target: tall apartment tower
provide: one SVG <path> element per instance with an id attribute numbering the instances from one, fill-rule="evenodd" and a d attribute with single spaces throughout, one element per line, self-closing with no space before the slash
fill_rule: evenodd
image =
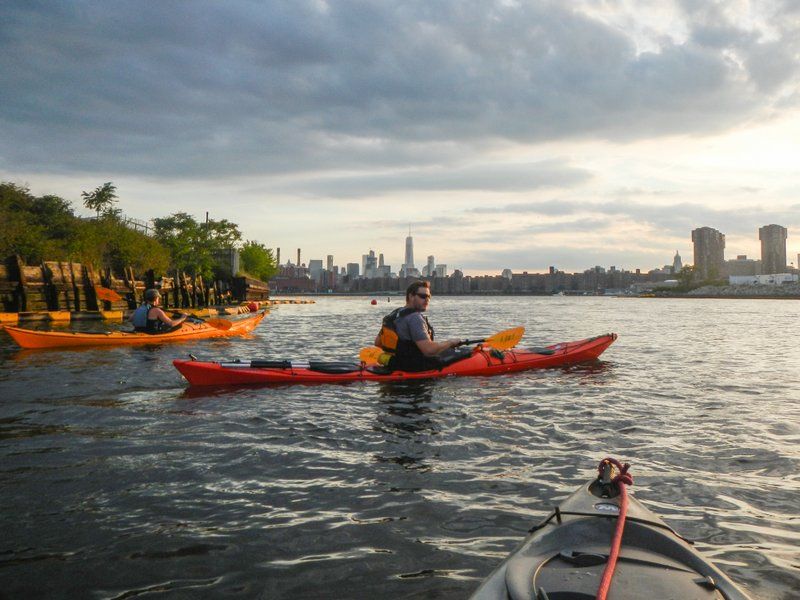
<path id="1" fill-rule="evenodd" d="M 406 270 L 414 269 L 413 243 L 413 239 L 410 234 L 405 241 L 405 259 L 404 266 Z"/>
<path id="2" fill-rule="evenodd" d="M 761 251 L 762 273 L 767 274 L 772 274 L 785 273 L 787 264 L 786 244 L 787 234 L 787 229 L 779 225 L 771 224 L 759 228 L 759 238 L 761 242 Z"/>
<path id="3" fill-rule="evenodd" d="M 326 267 L 327 271 L 332 272 L 333 272 L 333 263 L 334 259 L 333 255 L 327 255 L 326 260 Z"/>
<path id="4" fill-rule="evenodd" d="M 702 227 L 692 231 L 692 239 L 694 246 L 694 264 L 695 270 L 698 276 L 703 279 L 711 277 L 721 277 L 724 273 L 724 259 L 725 235 L 715 229 L 708 227 Z"/>

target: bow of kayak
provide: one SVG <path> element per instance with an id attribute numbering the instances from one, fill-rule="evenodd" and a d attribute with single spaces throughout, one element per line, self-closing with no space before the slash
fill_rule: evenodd
<path id="1" fill-rule="evenodd" d="M 542 348 L 513 350 L 502 352 L 479 346 L 467 357 L 436 370 L 417 372 L 389 371 L 380 367 L 369 367 L 361 363 L 338 363 L 253 360 L 249 361 L 207 362 L 192 360 L 174 360 L 173 364 L 192 386 L 213 386 L 281 383 L 331 383 L 357 381 L 394 381 L 437 378 L 452 376 L 489 376 L 540 368 L 553 367 L 590 361 L 598 358 L 617 338 L 616 334 L 610 333 L 584 340 L 555 344 Z"/>
<path id="2" fill-rule="evenodd" d="M 207 323 L 196 323 L 184 322 L 178 330 L 157 334 L 115 331 L 102 333 L 86 333 L 62 331 L 46 331 L 32 330 L 8 325 L 5 329 L 20 347 L 30 349 L 62 348 L 75 347 L 141 345 L 178 341 L 244 335 L 254 330 L 267 313 L 262 312 L 240 320 L 232 321 L 230 327 L 216 327 Z"/>
<path id="3" fill-rule="evenodd" d="M 620 494 L 609 493 L 597 479 L 582 486 L 564 501 L 548 518 L 533 528 L 523 543 L 490 574 L 472 596 L 472 600 L 541 600 L 547 598 L 595 598 L 608 560 L 613 535 L 622 503 Z M 623 536 L 608 598 L 616 600 L 651 598 L 680 598 L 684 600 L 748 600 L 748 596 L 721 571 L 628 492 Z"/>

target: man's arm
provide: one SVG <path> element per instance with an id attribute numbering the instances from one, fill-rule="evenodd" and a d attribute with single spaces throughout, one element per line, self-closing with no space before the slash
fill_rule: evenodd
<path id="1" fill-rule="evenodd" d="M 431 340 L 425 327 L 423 318 L 420 314 L 418 318 L 414 318 L 409 324 L 412 338 L 424 356 L 430 357 L 435 356 L 446 350 L 457 346 L 460 340 L 456 339 L 452 339 L 439 342 Z"/>

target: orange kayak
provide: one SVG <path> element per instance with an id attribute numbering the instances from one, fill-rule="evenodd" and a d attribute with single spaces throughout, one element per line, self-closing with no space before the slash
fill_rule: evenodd
<path id="1" fill-rule="evenodd" d="M 173 364 L 192 386 L 220 386 L 279 383 L 337 383 L 355 381 L 401 381 L 458 376 L 490 376 L 535 369 L 556 367 L 595 360 L 618 338 L 616 334 L 611 333 L 587 339 L 551 345 L 543 348 L 517 349 L 499 353 L 487 347 L 478 346 L 465 358 L 436 370 L 415 372 L 391 371 L 381 367 L 369 367 L 363 363 L 266 360 L 207 362 L 192 360 L 174 360 Z"/>
<path id="2" fill-rule="evenodd" d="M 87 333 L 31 330 L 7 325 L 5 329 L 20 347 L 32 349 L 100 346 L 136 345 L 159 344 L 163 342 L 176 342 L 199 339 L 238 336 L 251 332 L 261 321 L 267 313 L 261 312 L 240 320 L 230 321 L 219 319 L 198 323 L 184 322 L 178 330 L 157 334 L 117 331 L 101 333 Z"/>

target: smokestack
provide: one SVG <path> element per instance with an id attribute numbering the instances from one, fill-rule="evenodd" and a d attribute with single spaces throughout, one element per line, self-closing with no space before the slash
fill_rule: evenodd
<path id="1" fill-rule="evenodd" d="M 301 250 L 299 247 L 297 250 L 297 266 L 299 267 L 301 263 Z"/>
<path id="2" fill-rule="evenodd" d="M 279 267 L 280 263 L 280 250 L 279 246 L 276 250 L 276 263 Z"/>

